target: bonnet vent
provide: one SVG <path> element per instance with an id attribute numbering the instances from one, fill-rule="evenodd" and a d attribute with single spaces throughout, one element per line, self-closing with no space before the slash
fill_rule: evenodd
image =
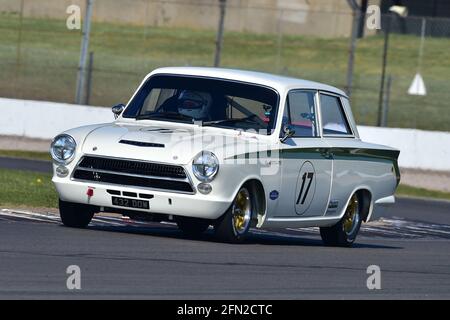
<path id="1" fill-rule="evenodd" d="M 164 144 L 154 143 L 142 142 L 138 141 L 124 140 L 120 140 L 119 143 L 131 145 L 142 147 L 151 147 L 160 148 L 164 148 L 165 146 Z"/>

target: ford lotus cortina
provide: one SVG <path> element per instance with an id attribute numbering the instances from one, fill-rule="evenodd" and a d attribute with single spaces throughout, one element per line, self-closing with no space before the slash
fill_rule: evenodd
<path id="1" fill-rule="evenodd" d="M 87 226 L 95 214 L 104 211 L 152 221 L 174 221 L 186 235 L 197 236 L 212 226 L 218 239 L 229 242 L 243 241 L 251 228 L 286 228 L 319 227 L 322 239 L 326 245 L 349 246 L 353 244 L 362 223 L 376 219 L 385 205 L 395 203 L 394 194 L 400 178 L 397 162 L 399 151 L 389 147 L 361 141 L 346 93 L 332 86 L 304 80 L 248 71 L 211 68 L 174 67 L 157 69 L 146 77 L 126 105 L 120 104 L 113 107 L 115 122 L 85 126 L 65 131 L 53 139 L 50 151 L 54 161 L 53 181 L 59 195 L 60 216 L 65 226 L 82 228 Z"/>

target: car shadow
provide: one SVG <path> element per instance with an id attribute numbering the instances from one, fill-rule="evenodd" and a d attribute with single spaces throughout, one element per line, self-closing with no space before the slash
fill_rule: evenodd
<path id="1" fill-rule="evenodd" d="M 129 225 L 117 226 L 89 226 L 88 229 L 98 231 L 121 233 L 174 239 L 218 243 L 222 243 L 215 238 L 211 227 L 209 230 L 197 237 L 189 237 L 185 235 L 176 227 L 169 225 L 156 224 L 153 226 L 133 226 Z M 269 232 L 260 233 L 251 231 L 245 242 L 237 245 L 255 245 L 278 246 L 305 246 L 326 247 L 321 240 L 319 235 L 298 235 L 284 234 L 280 232 L 273 233 Z M 376 244 L 371 244 L 356 242 L 351 248 L 374 249 L 402 249 L 402 247 Z M 224 245 L 234 245 L 224 243 Z"/>
<path id="2" fill-rule="evenodd" d="M 252 233 L 250 237 L 246 241 L 247 245 L 248 244 L 275 245 L 280 246 L 308 246 L 327 247 L 320 238 L 320 235 L 298 235 L 294 236 L 287 234 L 286 235 L 279 233 L 275 235 L 269 234 L 256 234 Z M 388 245 L 372 244 L 358 242 L 358 238 L 351 248 L 387 249 L 402 249 L 402 247 Z"/>

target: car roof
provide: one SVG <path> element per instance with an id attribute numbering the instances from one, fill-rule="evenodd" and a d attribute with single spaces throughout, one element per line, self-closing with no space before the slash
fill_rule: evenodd
<path id="1" fill-rule="evenodd" d="M 293 89 L 313 89 L 331 92 L 339 95 L 346 96 L 345 92 L 335 87 L 317 82 L 301 79 L 259 72 L 235 69 L 206 67 L 166 67 L 156 69 L 147 76 L 148 77 L 157 74 L 166 74 L 199 76 L 232 80 L 258 84 L 267 86 L 275 89 L 280 92 L 284 92 Z"/>

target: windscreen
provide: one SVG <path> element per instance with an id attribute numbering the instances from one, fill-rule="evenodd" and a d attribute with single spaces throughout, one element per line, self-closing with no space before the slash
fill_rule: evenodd
<path id="1" fill-rule="evenodd" d="M 123 114 L 123 118 L 134 118 L 138 120 L 154 120 L 189 123 L 200 122 L 205 126 L 214 126 L 233 129 L 247 130 L 251 129 L 264 134 L 271 134 L 275 125 L 278 103 L 278 93 L 273 89 L 257 85 L 226 80 L 218 79 L 168 75 L 157 75 L 148 79 L 129 104 Z"/>

